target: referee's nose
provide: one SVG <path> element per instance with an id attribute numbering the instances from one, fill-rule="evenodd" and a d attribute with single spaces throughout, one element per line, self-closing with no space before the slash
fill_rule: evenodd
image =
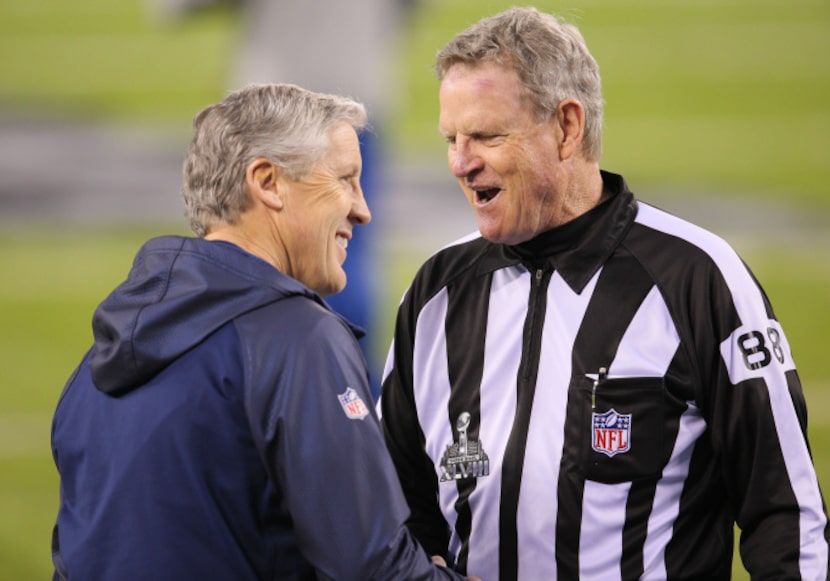
<path id="1" fill-rule="evenodd" d="M 448 155 L 449 166 L 454 176 L 458 178 L 464 178 L 484 166 L 483 161 L 479 155 L 475 152 L 475 145 L 469 137 L 463 136 L 458 136 L 455 142 L 450 148 Z"/>

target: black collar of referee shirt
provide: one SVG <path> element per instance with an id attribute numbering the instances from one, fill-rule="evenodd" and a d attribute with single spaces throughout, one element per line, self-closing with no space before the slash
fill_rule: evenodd
<path id="1" fill-rule="evenodd" d="M 556 270 L 574 292 L 580 293 L 620 243 L 636 216 L 637 204 L 623 177 L 617 174 L 601 171 L 604 191 L 611 193 L 611 197 L 586 213 L 563 225 L 545 232 L 528 241 L 514 246 L 494 245 L 481 266 L 488 271 L 510 264 L 522 263 L 532 270 L 549 266 Z"/>

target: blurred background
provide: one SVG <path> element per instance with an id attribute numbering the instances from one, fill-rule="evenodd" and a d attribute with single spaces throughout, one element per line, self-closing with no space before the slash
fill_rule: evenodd
<path id="1" fill-rule="evenodd" d="M 441 246 L 475 229 L 475 223 L 446 166 L 444 141 L 437 133 L 437 82 L 431 69 L 435 53 L 460 29 L 513 3 L 490 0 L 371 0 L 294 2 L 273 0 L 4 0 L 0 5 L 0 359 L 0 581 L 44 579 L 51 575 L 50 536 L 58 501 L 58 481 L 49 446 L 50 419 L 62 387 L 90 343 L 92 310 L 126 275 L 136 250 L 150 235 L 188 234 L 180 198 L 181 163 L 194 113 L 251 80 L 299 82 L 311 89 L 344 92 L 367 102 L 375 131 L 365 147 L 367 196 L 375 218 L 363 236 L 368 248 L 349 251 L 363 256 L 367 271 L 350 279 L 373 339 L 365 345 L 375 378 L 386 354 L 396 304 L 420 262 Z M 637 196 L 711 229 L 733 244 L 760 279 L 789 338 L 810 408 L 810 438 L 823 489 L 830 490 L 830 370 L 823 365 L 830 319 L 830 8 L 828 0 L 628 0 L 535 1 L 539 9 L 558 13 L 579 26 L 601 67 L 606 101 L 603 168 L 624 174 Z M 747 578 L 736 563 L 736 579 Z"/>

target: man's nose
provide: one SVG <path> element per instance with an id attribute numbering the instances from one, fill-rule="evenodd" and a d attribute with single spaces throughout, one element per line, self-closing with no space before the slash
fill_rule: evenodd
<path id="1" fill-rule="evenodd" d="M 369 223 L 372 218 L 371 212 L 366 201 L 362 188 L 360 188 L 355 201 L 352 206 L 351 216 L 353 221 L 358 224 L 364 225 Z"/>
<path id="2" fill-rule="evenodd" d="M 459 139 L 456 143 L 454 148 L 450 153 L 450 167 L 454 177 L 461 178 L 465 177 L 475 170 L 480 169 L 482 165 L 482 161 L 468 140 Z"/>

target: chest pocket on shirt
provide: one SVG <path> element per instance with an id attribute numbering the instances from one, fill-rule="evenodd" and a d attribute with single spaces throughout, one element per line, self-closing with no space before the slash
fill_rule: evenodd
<path id="1" fill-rule="evenodd" d="M 576 378 L 578 399 L 580 463 L 586 479 L 604 483 L 616 483 L 658 477 L 667 460 L 666 437 L 666 392 L 663 377 L 646 377 L 606 378 L 598 383 L 595 390 L 593 379 L 584 376 Z"/>

